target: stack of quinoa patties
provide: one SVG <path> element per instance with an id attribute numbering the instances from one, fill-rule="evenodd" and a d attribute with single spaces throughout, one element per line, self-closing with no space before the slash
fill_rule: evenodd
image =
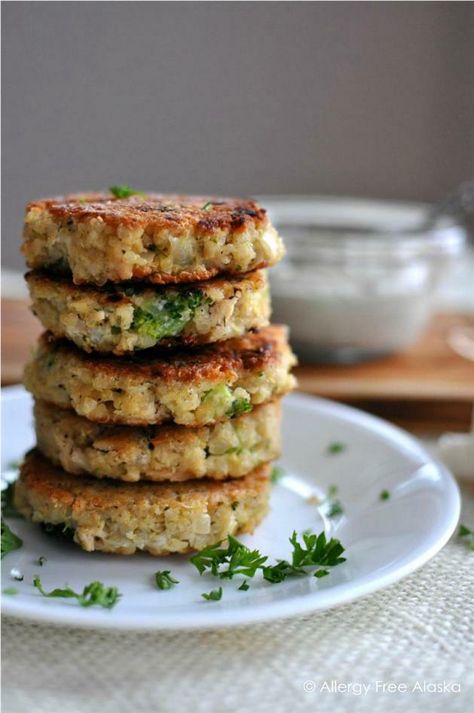
<path id="1" fill-rule="evenodd" d="M 280 454 L 280 400 L 295 384 L 290 372 L 294 362 L 284 327 L 269 325 L 270 299 L 265 268 L 275 264 L 283 256 L 283 246 L 264 209 L 252 200 L 136 193 L 127 187 L 117 187 L 111 193 L 74 195 L 29 203 L 26 213 L 23 248 L 30 271 L 26 276 L 34 311 L 47 330 L 25 372 L 25 386 L 34 395 L 37 448 L 27 454 L 15 491 L 16 508 L 34 521 L 73 531 L 74 540 L 84 549 L 129 554 L 141 549 L 157 555 L 200 549 L 236 533 L 251 532 L 268 511 L 270 462 Z"/>

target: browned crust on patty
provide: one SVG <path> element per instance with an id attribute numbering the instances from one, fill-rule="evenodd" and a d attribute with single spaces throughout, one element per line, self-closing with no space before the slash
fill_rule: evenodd
<path id="1" fill-rule="evenodd" d="M 264 209 L 251 199 L 149 194 L 116 199 L 112 194 L 100 193 L 51 198 L 29 203 L 26 210 L 22 250 L 30 267 L 47 269 L 71 274 L 75 284 L 91 284 L 102 285 L 110 281 L 143 280 L 153 284 L 171 284 L 206 280 L 220 274 L 241 274 L 275 264 L 284 254 L 283 242 L 272 226 Z"/>
<path id="2" fill-rule="evenodd" d="M 214 196 L 200 196 L 171 194 L 145 193 L 124 198 L 117 198 L 108 192 L 98 193 L 71 194 L 33 201 L 27 204 L 26 210 L 36 209 L 48 211 L 58 221 L 66 221 L 70 218 L 77 222 L 87 221 L 94 218 L 99 218 L 106 224 L 112 226 L 146 227 L 152 230 L 172 229 L 185 232 L 197 230 L 202 235 L 211 236 L 216 230 L 233 232 L 243 230 L 251 226 L 262 228 L 268 224 L 268 218 L 265 209 L 252 199 Z"/>
<path id="3" fill-rule="evenodd" d="M 290 372 L 296 361 L 286 340 L 286 328 L 271 326 L 242 337 L 199 348 L 167 352 L 151 350 L 122 358 L 85 353 L 64 341 L 44 335 L 33 358 L 25 367 L 24 384 L 36 397 L 64 408 L 72 408 L 79 414 L 95 422 L 134 425 L 158 424 L 170 421 L 187 426 L 201 426 L 226 420 L 235 415 L 284 395 L 294 387 L 296 381 Z"/>
<path id="4" fill-rule="evenodd" d="M 208 286 L 238 290 L 242 281 L 252 282 L 256 288 L 260 288 L 266 283 L 265 272 L 261 270 L 256 270 L 246 274 L 214 277 L 208 281 L 189 282 L 154 287 L 148 282 L 140 283 L 136 281 L 117 283 L 107 283 L 103 285 L 84 284 L 79 286 L 72 282 L 69 275 L 62 273 L 52 273 L 45 270 L 40 269 L 27 271 L 24 276 L 28 285 L 40 284 L 46 288 L 53 288 L 57 285 L 61 286 L 62 291 L 72 296 L 91 295 L 98 295 L 104 305 L 117 306 L 132 303 L 131 297 L 126 292 L 130 290 L 135 294 L 142 290 L 150 294 L 157 292 L 167 293 L 167 291 L 187 293 L 191 290 L 204 291 Z"/>
<path id="5" fill-rule="evenodd" d="M 188 270 L 181 270 L 178 275 L 172 275 L 155 273 L 150 275 L 148 269 L 135 268 L 133 272 L 133 277 L 137 280 L 148 280 L 151 284 L 162 285 L 186 283 L 186 284 L 196 282 L 210 280 L 223 272 L 218 268 L 210 268 L 187 271 Z M 260 270 L 271 267 L 272 263 L 266 260 L 262 260 L 252 266 L 252 270 Z M 230 270 L 229 276 L 240 274 Z M 84 284 L 79 280 L 75 279 L 75 284 Z"/>
<path id="6" fill-rule="evenodd" d="M 14 489 L 14 503 L 20 513 L 34 522 L 44 523 L 61 527 L 63 531 L 72 530 L 74 541 L 86 551 L 99 551 L 128 555 L 142 550 L 158 556 L 174 553 L 184 553 L 223 541 L 228 535 L 253 531 L 268 511 L 270 484 L 268 463 L 256 469 L 243 478 L 218 482 L 205 480 L 169 484 L 140 482 L 124 484 L 116 481 L 98 481 L 87 477 L 79 478 L 67 474 L 33 450 L 26 457 Z"/>
<path id="7" fill-rule="evenodd" d="M 162 482 L 158 483 L 146 481 L 133 483 L 124 483 L 113 480 L 100 480 L 86 476 L 79 478 L 66 472 L 46 459 L 37 449 L 32 449 L 26 455 L 20 470 L 20 480 L 28 489 L 33 490 L 42 497 L 47 499 L 53 504 L 73 506 L 78 509 L 84 507 L 97 509 L 124 508 L 129 510 L 144 505 L 149 506 L 150 501 L 178 501 L 185 504 L 205 495 L 210 501 L 218 501 L 224 497 L 232 501 L 236 500 L 252 486 L 259 490 L 267 487 L 270 469 L 270 464 L 265 464 L 256 469 L 250 474 L 241 478 L 218 481 L 207 479 L 191 480 L 174 483 Z"/>
<path id="8" fill-rule="evenodd" d="M 280 428 L 281 406 L 279 400 L 255 407 L 253 411 L 212 426 L 195 428 L 173 425 L 138 427 L 97 424 L 68 410 L 62 409 L 42 401 L 35 401 L 34 411 L 37 447 L 50 461 L 77 476 L 85 474 L 100 478 L 110 478 L 131 482 L 140 480 L 177 482 L 198 478 L 209 478 L 220 480 L 244 476 L 262 464 L 280 456 Z"/>
<path id="9" fill-rule="evenodd" d="M 40 338 L 40 349 L 54 354 L 60 357 L 73 357 L 88 369 L 115 378 L 131 377 L 135 380 L 159 380 L 166 383 L 174 381 L 195 383 L 204 380 L 212 381 L 244 371 L 256 371 L 263 370 L 280 359 L 281 352 L 287 348 L 287 329 L 280 325 L 272 325 L 240 337 L 186 351 L 178 350 L 165 354 L 145 352 L 117 357 L 95 354 L 86 354 L 65 340 L 58 340 L 49 333 L 43 334 Z"/>

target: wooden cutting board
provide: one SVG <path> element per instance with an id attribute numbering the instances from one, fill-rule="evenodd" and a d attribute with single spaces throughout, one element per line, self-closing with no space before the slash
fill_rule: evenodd
<path id="1" fill-rule="evenodd" d="M 463 323 L 466 317 L 455 314 L 439 314 L 434 319 L 422 339 L 408 352 L 377 361 L 354 365 L 325 366 L 303 364 L 296 369 L 300 391 L 349 403 L 401 424 L 411 430 L 431 432 L 445 430 L 463 430 L 469 428 L 474 391 L 474 363 L 456 354 L 448 344 L 447 338 L 453 328 Z M 37 319 L 31 314 L 25 301 L 8 299 L 2 301 L 2 384 L 20 383 L 24 362 L 27 360 L 42 329 Z"/>
<path id="2" fill-rule="evenodd" d="M 449 428 L 459 431 L 469 427 L 474 396 L 474 362 L 459 355 L 450 346 L 448 340 L 454 329 L 473 321 L 462 314 L 445 313 L 436 315 L 423 336 L 411 350 L 376 361 L 352 365 L 335 365 L 327 366 L 302 364 L 296 371 L 301 391 L 350 403 L 405 425 L 415 423 L 430 430 Z"/>

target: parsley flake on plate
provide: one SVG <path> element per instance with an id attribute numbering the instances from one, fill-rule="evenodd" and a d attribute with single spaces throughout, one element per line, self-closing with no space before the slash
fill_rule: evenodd
<path id="1" fill-rule="evenodd" d="M 251 550 L 232 536 L 228 536 L 228 546 L 223 548 L 222 543 L 207 547 L 192 556 L 190 560 L 198 570 L 201 575 L 205 573 L 210 574 L 221 579 L 231 579 L 236 575 L 243 575 L 247 577 L 254 577 L 260 570 L 266 581 L 273 584 L 281 582 L 291 576 L 306 576 L 312 573 L 317 579 L 329 574 L 326 568 L 335 566 L 344 562 L 345 558 L 340 555 L 345 551 L 340 541 L 334 538 L 327 540 L 325 533 L 316 534 L 306 530 L 302 536 L 302 542 L 299 541 L 295 530 L 289 540 L 293 548 L 291 561 L 281 560 L 272 565 L 267 564 L 268 556 L 261 554 L 259 550 Z M 245 580 L 238 589 L 246 592 L 247 586 Z M 323 568 L 314 571 L 318 566 Z"/>
<path id="2" fill-rule="evenodd" d="M 379 497 L 381 501 L 385 501 L 389 499 L 390 497 L 390 493 L 388 490 L 384 489 L 385 490 L 382 490 Z"/>
<path id="3" fill-rule="evenodd" d="M 116 586 L 106 587 L 103 583 L 96 581 L 85 586 L 82 593 L 78 593 L 67 586 L 64 588 L 56 588 L 49 592 L 45 591 L 41 583 L 40 577 L 36 575 L 33 580 L 33 584 L 44 597 L 53 598 L 75 598 L 81 607 L 88 607 L 96 605 L 110 610 L 118 601 L 121 596 Z"/>
<path id="4" fill-rule="evenodd" d="M 222 587 L 217 588 L 219 589 L 213 590 L 212 590 L 208 593 L 202 593 L 202 595 L 201 595 L 205 600 L 210 601 L 218 601 L 222 598 L 222 594 L 223 592 Z"/>
<path id="5" fill-rule="evenodd" d="M 338 491 L 338 489 L 336 485 L 329 486 L 326 498 L 323 500 L 322 505 L 325 515 L 329 518 L 333 518 L 338 516 L 344 513 L 344 509 L 340 500 L 335 497 Z"/>
<path id="6" fill-rule="evenodd" d="M 317 578 L 321 578 L 330 574 L 328 570 L 322 569 L 320 569 L 315 571 L 313 576 L 314 576 Z"/>
<path id="7" fill-rule="evenodd" d="M 171 588 L 180 581 L 175 579 L 171 575 L 171 571 L 167 570 L 164 571 L 157 571 L 155 574 L 155 582 L 157 587 L 162 590 L 167 590 Z"/>
<path id="8" fill-rule="evenodd" d="M 259 569 L 268 558 L 264 556 L 257 550 L 251 550 L 231 535 L 228 535 L 227 548 L 221 547 L 222 543 L 218 543 L 207 547 L 194 555 L 190 559 L 191 563 L 196 567 L 201 575 L 207 571 L 213 575 L 223 579 L 231 579 L 236 575 L 240 574 L 249 577 L 253 577 Z"/>
<path id="9" fill-rule="evenodd" d="M 327 453 L 331 455 L 333 455 L 338 454 L 342 452 L 346 449 L 346 445 L 344 443 L 335 441 L 335 442 L 330 443 L 327 448 Z"/>
<path id="10" fill-rule="evenodd" d="M 338 539 L 332 538 L 328 541 L 325 533 L 321 532 L 319 535 L 315 533 L 302 533 L 303 543 L 298 542 L 297 534 L 295 530 L 290 538 L 290 542 L 293 546 L 292 565 L 296 567 L 317 565 L 326 566 L 334 566 L 342 563 L 346 560 L 341 556 L 344 551 L 344 548 Z"/>
<path id="11" fill-rule="evenodd" d="M 343 563 L 346 559 L 342 555 L 344 548 L 338 539 L 332 538 L 328 541 L 324 532 L 317 534 L 305 531 L 302 536 L 303 542 L 299 541 L 295 530 L 289 540 L 293 548 L 291 562 L 281 559 L 277 564 L 263 568 L 263 578 L 272 583 L 278 583 L 291 576 L 298 576 L 310 574 L 304 567 L 311 568 L 316 566 L 331 567 Z M 319 578 L 329 573 L 324 570 L 319 570 L 320 574 L 314 571 L 314 576 Z"/>
<path id="12" fill-rule="evenodd" d="M 262 567 L 263 578 L 267 581 L 273 584 L 279 583 L 291 576 L 306 575 L 306 571 L 302 568 L 295 567 L 289 562 L 285 560 L 281 560 L 273 565 Z"/>

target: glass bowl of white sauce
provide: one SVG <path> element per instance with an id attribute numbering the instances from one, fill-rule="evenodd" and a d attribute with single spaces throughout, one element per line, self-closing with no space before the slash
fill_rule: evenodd
<path id="1" fill-rule="evenodd" d="M 431 317 L 436 291 L 446 275 L 453 258 L 460 255 L 466 242 L 465 229 L 448 218 L 439 219 L 435 226 L 423 231 L 419 229 L 426 214 L 426 206 L 336 198 L 267 198 L 261 199 L 286 244 L 287 255 L 279 265 L 270 271 L 273 306 L 273 321 L 290 325 L 292 345 L 302 360 L 331 363 L 350 363 L 379 358 L 408 348 L 417 341 Z"/>

